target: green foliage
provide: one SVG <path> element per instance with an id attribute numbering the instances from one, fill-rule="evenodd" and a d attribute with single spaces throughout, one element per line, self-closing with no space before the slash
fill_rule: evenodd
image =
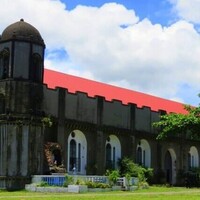
<path id="1" fill-rule="evenodd" d="M 49 185 L 47 182 L 43 181 L 38 184 L 36 185 L 39 187 L 48 187 Z"/>
<path id="2" fill-rule="evenodd" d="M 149 187 L 149 185 L 146 181 L 142 181 L 138 183 L 138 187 L 144 189 L 148 189 Z"/>
<path id="3" fill-rule="evenodd" d="M 65 182 L 63 183 L 63 187 L 68 187 L 68 185 L 73 185 L 71 184 L 80 185 L 85 185 L 85 182 L 83 180 L 79 179 L 76 180 L 76 178 L 75 180 L 73 176 L 66 175 L 65 178 Z"/>
<path id="4" fill-rule="evenodd" d="M 74 180 L 72 176 L 66 175 L 65 178 L 65 182 L 63 183 L 63 187 L 68 187 L 68 185 L 73 184 L 74 184 Z"/>
<path id="5" fill-rule="evenodd" d="M 117 181 L 120 176 L 119 170 L 107 170 L 106 172 L 106 176 L 108 176 L 109 180 L 111 185 L 116 185 Z"/>
<path id="6" fill-rule="evenodd" d="M 150 179 L 153 175 L 153 169 L 151 168 L 145 168 L 139 165 L 134 163 L 130 158 L 125 157 L 125 158 L 119 160 L 120 174 L 121 176 L 130 177 L 137 177 L 139 180 L 139 182 L 145 182 L 150 180 Z"/>
<path id="7" fill-rule="evenodd" d="M 200 107 L 194 107 L 187 105 L 184 106 L 185 110 L 189 113 L 186 114 L 172 113 L 164 115 L 161 116 L 159 122 L 154 122 L 153 125 L 155 127 L 160 128 L 160 132 L 157 137 L 157 139 L 163 139 L 173 133 L 174 136 L 181 136 L 181 134 L 183 134 L 191 139 L 199 139 L 200 121 Z"/>
<path id="8" fill-rule="evenodd" d="M 79 179 L 77 179 L 75 183 L 77 185 L 85 185 L 85 182 L 83 180 Z"/>
<path id="9" fill-rule="evenodd" d="M 153 168 L 143 168 L 145 169 L 144 172 L 145 177 L 148 183 L 149 182 L 150 182 L 154 174 Z"/>
<path id="10" fill-rule="evenodd" d="M 102 189 L 106 188 L 110 188 L 110 185 L 108 184 L 97 182 L 88 181 L 87 183 L 86 181 L 86 186 L 87 184 L 88 188 L 102 188 Z"/>
<path id="11" fill-rule="evenodd" d="M 53 123 L 50 117 L 43 117 L 41 121 L 44 127 L 50 127 L 54 124 Z"/>
<path id="12" fill-rule="evenodd" d="M 138 175 L 138 167 L 140 167 L 136 164 L 130 159 L 126 157 L 123 157 L 125 158 L 119 160 L 120 175 L 122 176 L 126 176 L 128 174 L 133 177 L 137 177 Z"/>

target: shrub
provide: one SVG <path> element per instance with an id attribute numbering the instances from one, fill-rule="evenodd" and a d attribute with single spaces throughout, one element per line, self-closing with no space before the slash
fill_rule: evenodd
<path id="1" fill-rule="evenodd" d="M 63 184 L 63 187 L 69 187 L 67 186 L 74 183 L 74 180 L 72 176 L 66 175 L 65 178 L 65 180 Z"/>
<path id="2" fill-rule="evenodd" d="M 108 177 L 111 185 L 116 185 L 117 181 L 120 176 L 119 170 L 110 170 L 112 171 L 108 170 L 107 169 L 106 174 Z"/>
<path id="3" fill-rule="evenodd" d="M 86 186 L 87 184 L 88 188 L 104 188 L 102 189 L 106 188 L 110 188 L 110 185 L 108 184 L 96 182 L 88 181 L 87 183 L 86 181 Z"/>
<path id="4" fill-rule="evenodd" d="M 135 163 L 129 158 L 125 157 L 126 158 L 120 159 L 118 163 L 119 163 L 120 173 L 121 176 L 130 177 L 138 177 L 140 183 L 141 182 L 145 182 L 150 180 L 153 175 L 153 169 L 151 168 L 145 168 Z"/>
<path id="5" fill-rule="evenodd" d="M 148 189 L 149 188 L 149 184 L 146 182 L 139 182 L 138 187 L 144 189 Z"/>
<path id="6" fill-rule="evenodd" d="M 79 179 L 78 178 L 75 184 L 78 185 L 85 185 L 85 182 L 83 180 Z"/>
<path id="7" fill-rule="evenodd" d="M 43 181 L 38 184 L 37 185 L 37 186 L 42 187 L 48 187 L 50 185 L 45 181 Z"/>

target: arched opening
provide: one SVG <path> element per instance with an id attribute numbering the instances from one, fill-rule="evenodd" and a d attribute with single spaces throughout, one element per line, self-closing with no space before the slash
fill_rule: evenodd
<path id="1" fill-rule="evenodd" d="M 5 48 L 4 50 L 0 52 L 0 79 L 5 79 L 9 77 L 9 61 L 10 53 L 8 48 Z"/>
<path id="2" fill-rule="evenodd" d="M 197 148 L 194 146 L 193 145 L 190 149 L 190 151 L 188 153 L 188 169 L 194 168 L 195 167 L 199 167 L 199 157 Z"/>
<path id="3" fill-rule="evenodd" d="M 168 183 L 172 183 L 172 159 L 169 151 L 168 150 L 165 156 L 165 164 L 166 178 L 166 182 Z"/>
<path id="4" fill-rule="evenodd" d="M 87 155 L 87 142 L 85 136 L 82 132 L 78 130 L 74 130 L 69 136 L 68 141 L 68 171 L 69 173 L 86 174 Z"/>
<path id="5" fill-rule="evenodd" d="M 164 160 L 164 168 L 166 176 L 166 182 L 170 184 L 175 184 L 176 182 L 176 155 L 173 149 L 168 149 L 165 155 Z"/>
<path id="6" fill-rule="evenodd" d="M 54 156 L 54 163 L 58 166 L 60 166 L 62 163 L 62 158 L 60 149 L 55 149 L 52 153 Z"/>
<path id="7" fill-rule="evenodd" d="M 32 56 L 32 60 L 30 72 L 30 79 L 35 82 L 41 82 L 42 80 L 41 81 L 42 75 L 42 59 L 40 55 L 36 53 L 35 52 Z"/>
<path id="8" fill-rule="evenodd" d="M 141 140 L 140 140 L 137 146 L 136 162 L 140 165 L 144 166 L 145 167 L 151 167 L 151 149 L 149 144 L 147 140 L 143 139 Z"/>
<path id="9" fill-rule="evenodd" d="M 69 168 L 71 172 L 75 166 L 76 168 L 76 163 L 77 165 L 76 160 L 76 142 L 73 138 L 70 142 L 70 159 L 69 157 L 70 163 L 70 167 Z"/>
<path id="10" fill-rule="evenodd" d="M 142 165 L 142 148 L 139 146 L 137 149 L 137 163 L 140 165 Z"/>
<path id="11" fill-rule="evenodd" d="M 44 168 L 45 174 L 54 173 L 63 173 L 67 170 L 64 169 L 62 157 L 62 149 L 59 143 L 47 142 L 44 146 L 45 159 L 46 163 L 49 166 L 45 166 L 45 170 Z M 47 167 L 49 168 L 46 168 Z"/>
<path id="12" fill-rule="evenodd" d="M 5 105 L 5 96 L 2 94 L 0 94 L 0 114 L 4 114 L 6 112 Z"/>
<path id="13" fill-rule="evenodd" d="M 121 157 L 121 145 L 119 140 L 115 135 L 111 135 L 107 138 L 106 143 L 106 147 L 105 145 L 106 151 L 106 169 L 116 169 L 117 167 L 118 158 L 119 160 Z"/>

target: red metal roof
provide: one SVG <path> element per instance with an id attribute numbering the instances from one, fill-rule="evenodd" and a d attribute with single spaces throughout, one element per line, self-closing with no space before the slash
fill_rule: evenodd
<path id="1" fill-rule="evenodd" d="M 114 99 L 119 100 L 124 104 L 132 103 L 137 104 L 138 107 L 142 107 L 145 106 L 150 107 L 152 111 L 164 110 L 168 113 L 172 112 L 179 113 L 186 113 L 186 112 L 183 107 L 183 105 L 184 104 L 173 101 L 138 92 L 106 84 L 71 75 L 47 69 L 45 69 L 44 72 L 44 83 L 48 85 L 48 87 L 53 89 L 57 87 L 67 88 L 69 92 L 74 93 L 78 91 L 86 93 L 91 97 L 98 96 L 96 95 L 105 97 L 106 100 L 111 101 Z"/>

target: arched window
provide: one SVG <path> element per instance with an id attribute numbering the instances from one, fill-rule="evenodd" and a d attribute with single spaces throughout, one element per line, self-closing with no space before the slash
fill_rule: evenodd
<path id="1" fill-rule="evenodd" d="M 86 174 L 87 156 L 87 143 L 85 135 L 80 131 L 79 130 L 75 130 L 73 131 L 72 131 L 68 138 L 68 172 L 71 173 Z"/>
<path id="2" fill-rule="evenodd" d="M 70 170 L 72 171 L 75 166 L 76 168 L 76 142 L 73 138 L 70 142 Z"/>
<path id="3" fill-rule="evenodd" d="M 141 140 L 140 140 L 137 146 L 136 153 L 137 151 L 136 158 L 136 162 L 140 165 L 144 166 L 145 167 L 151 167 L 151 149 L 149 144 L 147 140 L 143 139 Z"/>
<path id="4" fill-rule="evenodd" d="M 5 79 L 9 77 L 9 59 L 10 55 L 9 50 L 10 49 L 6 48 L 4 50 L 0 52 L 0 79 Z"/>
<path id="5" fill-rule="evenodd" d="M 32 62 L 30 72 L 30 78 L 32 81 L 39 82 L 41 81 L 42 71 L 42 59 L 40 55 L 36 53 L 35 52 L 32 56 Z"/>
<path id="6" fill-rule="evenodd" d="M 142 149 L 143 148 L 139 147 L 137 149 L 137 163 L 140 165 L 144 164 L 142 162 Z"/>
<path id="7" fill-rule="evenodd" d="M 116 169 L 118 167 L 117 164 L 118 159 L 122 158 L 121 157 L 121 145 L 119 139 L 114 135 L 110 135 L 107 139 L 105 147 L 106 155 L 105 153 L 106 161 L 106 169 Z"/>
<path id="8" fill-rule="evenodd" d="M 199 154 L 197 148 L 194 146 L 193 145 L 190 149 L 190 151 L 188 153 L 188 168 L 190 169 L 195 167 L 199 167 Z"/>
<path id="9" fill-rule="evenodd" d="M 4 114 L 5 112 L 5 96 L 2 94 L 0 94 L 0 114 Z"/>
<path id="10" fill-rule="evenodd" d="M 177 158 L 176 154 L 174 150 L 170 148 L 170 149 L 167 150 L 164 157 L 164 169 L 167 183 L 171 184 L 175 184 L 176 182 L 176 175 L 177 177 L 176 170 L 176 158 Z"/>

